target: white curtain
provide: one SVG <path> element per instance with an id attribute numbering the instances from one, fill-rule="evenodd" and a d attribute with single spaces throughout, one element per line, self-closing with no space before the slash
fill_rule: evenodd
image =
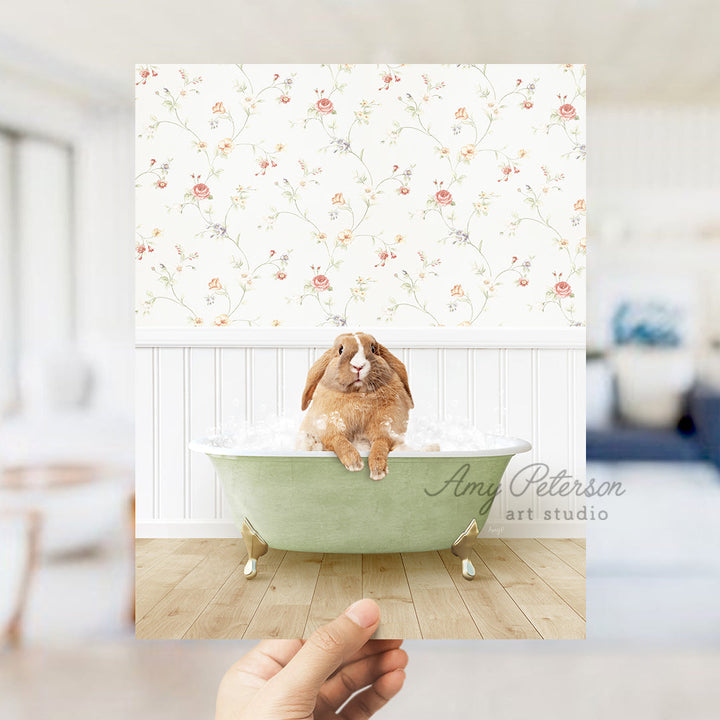
<path id="1" fill-rule="evenodd" d="M 48 364 L 61 358 L 75 341 L 76 313 L 73 225 L 73 161 L 71 149 L 64 144 L 33 137 L 3 133 L 0 137 L 0 328 L 1 345 L 0 408 L 8 412 L 17 401 L 18 387 L 22 405 L 39 404 L 45 401 Z"/>
<path id="2" fill-rule="evenodd" d="M 0 132 L 0 417 L 14 405 L 17 391 L 16 378 L 16 322 L 13 299 L 15 244 L 12 240 L 14 220 L 13 204 L 14 144 L 9 134 Z"/>

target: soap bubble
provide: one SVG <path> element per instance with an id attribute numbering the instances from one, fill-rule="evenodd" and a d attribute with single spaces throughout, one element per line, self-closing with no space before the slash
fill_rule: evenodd
<path id="1" fill-rule="evenodd" d="M 298 446 L 298 433 L 302 418 L 302 413 L 279 416 L 271 416 L 255 422 L 229 420 L 220 427 L 211 429 L 199 443 L 218 448 L 234 449 L 240 452 L 272 452 L 295 451 Z M 502 438 L 483 432 L 462 418 L 439 419 L 411 414 L 407 430 L 397 450 L 421 452 L 485 450 L 503 446 Z M 368 450 L 366 443 L 356 443 L 361 452 Z M 308 447 L 307 439 L 303 438 L 300 447 Z M 317 445 L 311 449 L 320 449 Z"/>

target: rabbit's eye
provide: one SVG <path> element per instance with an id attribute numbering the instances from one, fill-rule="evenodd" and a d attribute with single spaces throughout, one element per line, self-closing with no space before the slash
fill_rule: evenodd
<path id="1" fill-rule="evenodd" d="M 343 347 L 342 345 L 340 346 L 338 351 L 339 355 L 342 355 L 343 351 Z"/>
<path id="2" fill-rule="evenodd" d="M 371 351 L 373 354 L 376 353 L 376 347 L 373 343 L 371 346 Z"/>

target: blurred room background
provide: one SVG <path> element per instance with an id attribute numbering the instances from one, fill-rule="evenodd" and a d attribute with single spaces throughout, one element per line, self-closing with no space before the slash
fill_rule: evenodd
<path id="1" fill-rule="evenodd" d="M 622 480 L 626 495 L 594 506 L 608 508 L 608 520 L 588 523 L 588 633 L 598 644 L 504 644 L 498 656 L 475 644 L 410 644 L 409 689 L 384 716 L 405 717 L 476 707 L 458 688 L 450 706 L 445 692 L 470 664 L 495 688 L 512 676 L 539 690 L 514 695 L 513 714 L 532 710 L 539 717 L 571 717 L 590 696 L 623 698 L 623 706 L 597 700 L 596 713 L 632 708 L 635 718 L 657 717 L 670 706 L 693 718 L 719 699 L 707 675 L 720 650 L 720 522 L 720 285 L 715 279 L 720 258 L 720 57 L 716 41 L 720 7 L 709 0 L 615 0 L 582 7 L 567 0 L 507 3 L 491 7 L 470 2 L 431 3 L 309 0 L 296 17 L 289 2 L 150 2 L 100 3 L 80 0 L 51 3 L 31 1 L 4 8 L 0 44 L 0 573 L 0 715 L 9 718 L 42 717 L 121 717 L 197 717 L 206 714 L 222 669 L 248 645 L 134 643 L 132 635 L 133 208 L 133 64 L 152 62 L 320 62 L 324 60 L 438 62 L 474 59 L 498 62 L 586 62 L 588 66 L 588 198 L 590 231 L 588 367 L 588 475 Z M 563 677 L 564 705 L 537 701 L 555 677 Z M 87 678 L 88 692 L 66 691 L 79 675 Z M 443 666 L 443 687 L 428 681 Z M 488 707 L 505 717 L 497 697 Z M 602 689 L 587 680 L 603 673 Z"/>

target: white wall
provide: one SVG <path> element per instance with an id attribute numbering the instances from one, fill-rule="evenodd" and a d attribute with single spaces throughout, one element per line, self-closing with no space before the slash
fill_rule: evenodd
<path id="1" fill-rule="evenodd" d="M 82 192 L 78 191 L 76 199 L 77 230 L 75 268 L 78 309 L 77 334 L 82 349 L 92 364 L 96 380 L 95 404 L 132 417 L 133 410 L 132 340 L 134 327 L 134 315 L 132 305 L 133 279 L 133 120 L 132 107 L 101 107 L 94 115 L 83 142 L 77 149 L 77 173 Z"/>
<path id="2" fill-rule="evenodd" d="M 690 308 L 688 323 L 702 357 L 710 337 L 720 337 L 720 287 L 716 279 L 720 250 L 720 144 L 717 131 L 720 120 L 720 106 L 687 104 L 682 106 L 652 105 L 607 105 L 593 108 L 589 121 L 590 138 L 588 187 L 593 255 L 589 289 L 588 334 L 589 347 L 606 347 L 609 341 L 608 322 L 617 301 L 634 291 L 662 297 Z"/>
<path id="3" fill-rule="evenodd" d="M 208 458 L 188 451 L 187 442 L 230 420 L 255 421 L 276 414 L 297 412 L 308 367 L 334 334 L 335 329 L 168 330 L 138 329 L 136 357 L 136 453 L 137 531 L 138 537 L 222 537 L 239 535 Z M 514 458 L 506 476 L 531 462 L 546 462 L 554 472 L 563 469 L 584 479 L 585 405 L 584 332 L 581 328 L 538 329 L 500 328 L 469 332 L 386 329 L 376 331 L 408 365 L 417 414 L 434 417 L 466 419 L 482 430 L 524 437 L 533 443 L 533 452 Z M 501 493 L 485 528 L 506 537 L 561 537 L 585 535 L 584 522 L 508 522 L 506 511 L 534 508 L 536 519 L 544 509 L 576 510 L 583 503 L 570 499 L 515 498 Z"/>
<path id="4" fill-rule="evenodd" d="M 14 199 L 14 150 L 12 140 L 7 136 L 0 133 L 0 255 L 6 260 L 0 264 L 0 308 L 6 308 L 0 311 L 0 383 L 0 416 L 16 402 L 17 391 L 15 361 L 15 349 L 9 340 L 16 335 L 16 314 L 10 311 L 13 302 L 14 278 L 13 268 L 15 255 L 13 237 L 15 226 L 13 209 Z"/>

